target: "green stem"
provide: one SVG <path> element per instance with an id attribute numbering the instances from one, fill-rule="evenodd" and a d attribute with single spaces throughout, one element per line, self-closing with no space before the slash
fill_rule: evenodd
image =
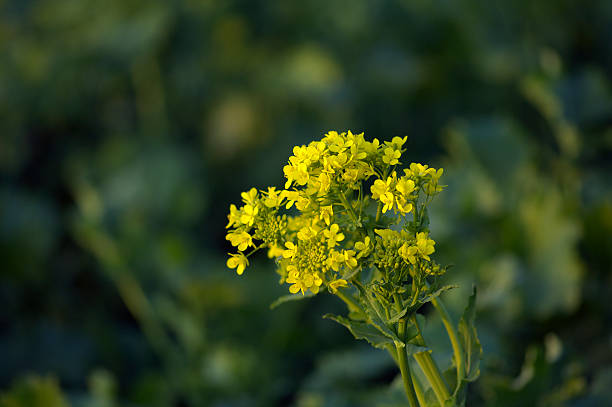
<path id="1" fill-rule="evenodd" d="M 410 407 L 417 407 L 419 406 L 411 378 L 410 371 L 408 364 L 407 355 L 404 347 L 402 347 L 398 344 L 396 344 L 397 356 L 400 370 L 406 395 L 408 399 Z"/>
<path id="2" fill-rule="evenodd" d="M 433 390 L 441 406 L 443 406 L 445 401 L 450 398 L 450 393 L 438 367 L 432 357 L 429 351 L 417 353 L 413 356 L 423 371 Z M 412 316 L 412 321 L 416 326 L 419 333 L 416 338 L 417 344 L 421 346 L 426 346 L 419 327 L 415 315 Z"/>
<path id="3" fill-rule="evenodd" d="M 465 365 L 464 354 L 461 347 L 456 329 L 448 312 L 441 299 L 437 298 L 433 298 L 432 303 L 440 315 L 452 345 L 455 361 L 457 368 L 457 384 L 465 377 Z"/>
<path id="4" fill-rule="evenodd" d="M 339 194 L 340 199 L 343 205 L 349 214 L 349 216 L 355 225 L 356 226 L 358 226 L 359 222 L 353 208 L 349 203 L 346 198 L 343 191 L 340 191 Z"/>
<path id="5" fill-rule="evenodd" d="M 419 381 L 416 376 L 416 375 L 412 374 L 413 387 L 414 387 L 417 398 L 421 406 L 427 406 L 426 398 L 421 385 Z M 409 370 L 410 368 L 410 362 L 409 364 Z"/>
<path id="6" fill-rule="evenodd" d="M 413 381 L 410 370 L 405 346 L 401 347 L 396 342 L 397 358 L 405 391 L 408 400 L 411 407 L 417 407 L 419 406 L 413 385 Z M 404 318 L 398 322 L 397 332 L 399 339 L 405 343 L 406 319 Z M 398 294 L 394 294 L 394 300 L 396 308 L 400 313 L 402 309 L 401 299 Z"/>

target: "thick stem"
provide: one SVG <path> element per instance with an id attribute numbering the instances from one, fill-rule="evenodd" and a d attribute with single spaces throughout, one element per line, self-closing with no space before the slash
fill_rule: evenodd
<path id="1" fill-rule="evenodd" d="M 397 358 L 401 373 L 405 391 L 408 399 L 411 406 L 420 406 L 417 402 L 416 395 L 413 385 L 413 379 L 411 375 L 405 346 L 401 347 L 396 344 L 397 354 Z M 405 318 L 398 321 L 397 332 L 399 339 L 405 343 L 406 324 L 406 320 Z M 393 296 L 396 308 L 400 312 L 402 308 L 402 302 L 400 296 L 396 294 Z"/>
<path id="2" fill-rule="evenodd" d="M 400 345 L 396 343 L 397 357 L 405 391 L 408 400 L 411 407 L 418 407 L 419 405 L 412 382 L 410 371 L 408 364 L 407 355 L 404 347 L 398 346 Z"/>
<path id="3" fill-rule="evenodd" d="M 433 390 L 441 406 L 443 406 L 445 401 L 450 397 L 450 393 L 438 367 L 431 356 L 430 352 L 427 351 L 414 354 L 415 359 L 423 371 Z M 415 315 L 413 315 L 412 320 L 419 332 L 416 338 L 417 342 L 420 346 L 426 346 L 419 327 Z"/>
<path id="4" fill-rule="evenodd" d="M 433 298 L 432 303 L 439 313 L 452 345 L 457 371 L 457 384 L 465 377 L 465 363 L 463 350 L 459 341 L 457 331 L 447 310 L 440 298 Z"/>

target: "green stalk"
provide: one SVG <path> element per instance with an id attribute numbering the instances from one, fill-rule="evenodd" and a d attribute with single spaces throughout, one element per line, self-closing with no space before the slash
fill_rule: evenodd
<path id="1" fill-rule="evenodd" d="M 438 298 L 433 298 L 432 303 L 439 313 L 452 345 L 455 361 L 457 368 L 457 384 L 465 377 L 465 365 L 464 354 L 458 338 L 458 334 L 449 314 L 443 302 Z"/>
<path id="2" fill-rule="evenodd" d="M 418 407 L 419 405 L 413 384 L 405 346 L 401 347 L 396 342 L 397 357 L 405 391 L 408 400 L 411 407 Z M 405 341 L 406 323 L 406 319 L 401 319 L 398 323 L 397 333 L 400 340 Z M 402 308 L 401 300 L 397 294 L 393 296 L 398 313 Z"/>
<path id="3" fill-rule="evenodd" d="M 400 345 L 396 343 L 396 347 L 399 365 L 400 370 L 406 395 L 408 399 L 409 405 L 412 407 L 417 407 L 419 406 L 413 386 L 411 378 L 410 371 L 408 364 L 407 355 L 404 347 L 400 347 Z"/>
<path id="4" fill-rule="evenodd" d="M 421 406 L 427 406 L 426 399 L 421 385 L 419 381 L 416 376 L 416 375 L 412 374 L 412 378 L 413 384 L 417 398 Z M 409 370 L 410 368 L 410 363 L 409 366 Z"/>
<path id="5" fill-rule="evenodd" d="M 423 371 L 433 390 L 441 406 L 443 406 L 445 401 L 450 398 L 450 393 L 438 367 L 428 351 L 414 354 L 413 356 Z M 425 343 L 419 328 L 415 315 L 413 315 L 412 320 L 418 330 L 417 341 L 418 345 L 425 346 Z"/>

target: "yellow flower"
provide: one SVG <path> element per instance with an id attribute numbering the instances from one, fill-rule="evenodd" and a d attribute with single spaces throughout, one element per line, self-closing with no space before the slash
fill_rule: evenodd
<path id="1" fill-rule="evenodd" d="M 361 241 L 355 243 L 355 249 L 359 252 L 357 255 L 357 259 L 367 256 L 370 252 L 372 248 L 370 237 L 366 236 L 363 242 L 359 242 Z"/>
<path id="2" fill-rule="evenodd" d="M 399 211 L 405 214 L 411 212 L 413 208 L 413 204 L 409 202 L 403 197 L 399 196 L 401 197 L 396 197 L 396 205 Z"/>
<path id="3" fill-rule="evenodd" d="M 240 225 L 240 216 L 241 216 L 240 212 L 234 204 L 230 204 L 230 213 L 228 216 L 228 223 L 225 228 L 229 228 L 235 225 L 238 226 Z"/>
<path id="4" fill-rule="evenodd" d="M 429 168 L 428 165 L 423 165 L 419 163 L 411 163 L 410 165 L 410 169 L 408 170 L 404 170 L 407 176 L 411 175 L 415 177 L 422 177 L 432 172 L 432 170 L 435 171 L 433 168 Z"/>
<path id="5" fill-rule="evenodd" d="M 443 172 L 443 168 L 441 168 L 436 171 L 433 168 L 429 169 L 435 171 L 430 172 L 430 180 L 426 183 L 424 187 L 425 191 L 428 195 L 434 195 L 442 191 L 443 188 L 444 187 L 438 184 L 440 178 Z"/>
<path id="6" fill-rule="evenodd" d="M 276 208 L 282 205 L 283 197 L 282 193 L 281 191 L 277 191 L 275 187 L 268 187 L 268 191 L 266 193 L 265 191 L 266 197 L 263 201 L 265 206 L 269 208 Z"/>
<path id="7" fill-rule="evenodd" d="M 319 194 L 324 194 L 329 190 L 331 183 L 331 179 L 328 173 L 324 172 L 320 172 L 322 173 L 318 176 L 319 188 Z"/>
<path id="8" fill-rule="evenodd" d="M 398 181 L 396 186 L 396 190 L 405 197 L 408 197 L 413 192 L 415 188 L 415 184 L 414 181 L 409 179 L 405 177 L 401 177 Z"/>
<path id="9" fill-rule="evenodd" d="M 394 202 L 394 195 L 390 192 L 388 192 L 380 196 L 380 200 L 384 205 L 381 212 L 385 213 L 389 210 L 393 208 Z"/>
<path id="10" fill-rule="evenodd" d="M 253 245 L 252 237 L 249 233 L 245 232 L 231 232 L 227 234 L 226 239 L 230 241 L 233 246 L 237 246 L 239 251 L 245 251 L 248 247 Z"/>
<path id="11" fill-rule="evenodd" d="M 339 288 L 346 287 L 348 284 L 346 280 L 342 279 L 338 279 L 329 283 L 328 286 L 330 290 L 332 293 L 336 293 L 337 292 Z"/>
<path id="12" fill-rule="evenodd" d="M 286 208 L 286 209 L 290 209 L 293 205 L 300 197 L 299 193 L 300 192 L 296 191 L 283 190 L 281 193 L 281 197 L 287 199 Z"/>
<path id="13" fill-rule="evenodd" d="M 350 268 L 354 268 L 356 267 L 358 263 L 354 256 L 355 256 L 355 251 L 351 250 L 344 250 L 343 253 L 343 259 L 345 264 Z"/>
<path id="14" fill-rule="evenodd" d="M 309 176 L 306 164 L 302 163 L 296 165 L 289 164 L 284 167 L 283 171 L 287 180 L 285 184 L 285 189 L 289 188 L 294 181 L 299 185 L 304 185 L 308 182 Z"/>
<path id="15" fill-rule="evenodd" d="M 434 249 L 435 241 L 428 238 L 427 232 L 418 232 L 416 238 L 417 238 L 416 243 L 417 250 L 419 255 L 426 260 L 429 261 L 430 259 L 429 255 L 435 252 L 435 247 Z"/>
<path id="16" fill-rule="evenodd" d="M 407 243 L 404 243 L 400 248 L 398 251 L 400 256 L 405 260 L 411 263 L 412 264 L 416 264 L 416 259 L 417 247 L 413 246 L 411 246 Z"/>
<path id="17" fill-rule="evenodd" d="M 245 269 L 249 264 L 248 259 L 242 253 L 236 254 L 230 254 L 230 258 L 228 259 L 226 264 L 228 268 L 233 269 L 235 268 L 238 275 L 242 275 Z"/>
<path id="18" fill-rule="evenodd" d="M 259 211 L 259 208 L 250 204 L 246 204 L 242 209 L 242 213 L 240 218 L 240 222 L 244 224 L 250 226 L 254 224 L 255 218 Z"/>
<path id="19" fill-rule="evenodd" d="M 257 195 L 257 191 L 255 188 L 251 188 L 248 192 L 242 192 L 241 195 L 242 198 L 244 203 L 249 205 L 254 206 L 256 205 Z"/>
<path id="20" fill-rule="evenodd" d="M 298 239 L 304 241 L 310 240 L 316 236 L 318 232 L 316 229 L 311 226 L 308 226 L 301 228 L 297 234 Z"/>
<path id="21" fill-rule="evenodd" d="M 327 266 L 331 268 L 331 269 L 338 272 L 341 266 L 344 261 L 344 257 L 343 254 L 337 251 L 332 249 L 329 253 L 327 259 Z"/>
<path id="22" fill-rule="evenodd" d="M 395 149 L 391 147 L 388 147 L 384 149 L 384 151 L 383 162 L 389 165 L 395 165 L 399 163 L 398 159 L 401 157 L 401 151 Z"/>
<path id="23" fill-rule="evenodd" d="M 372 198 L 375 199 L 380 200 L 380 196 L 386 194 L 384 193 L 390 192 L 390 185 L 392 181 L 392 177 L 389 177 L 386 182 L 379 179 L 375 180 L 374 184 L 371 187 Z"/>
<path id="24" fill-rule="evenodd" d="M 324 232 L 324 236 L 328 239 L 328 248 L 334 248 L 338 242 L 342 241 L 345 237 L 343 233 L 340 232 L 340 227 L 336 224 L 334 224 L 330 226 L 329 230 L 325 230 Z"/>
<path id="25" fill-rule="evenodd" d="M 283 248 L 279 247 L 278 245 L 272 244 L 269 248 L 267 254 L 269 258 L 274 258 L 282 256 L 284 252 Z"/>
<path id="26" fill-rule="evenodd" d="M 284 247 L 288 248 L 282 252 L 282 256 L 285 258 L 293 258 L 297 253 L 297 246 L 292 242 L 286 242 Z"/>
<path id="27" fill-rule="evenodd" d="M 333 209 L 332 205 L 327 205 L 329 206 L 324 206 L 320 207 L 319 219 L 324 220 L 327 225 L 329 226 L 334 213 L 333 214 Z"/>

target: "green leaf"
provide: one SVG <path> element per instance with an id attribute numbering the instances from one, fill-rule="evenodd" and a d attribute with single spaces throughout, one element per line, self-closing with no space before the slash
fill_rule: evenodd
<path id="1" fill-rule="evenodd" d="M 370 319 L 370 324 L 374 326 L 381 333 L 394 341 L 397 346 L 404 347 L 404 343 L 388 325 L 385 321 L 386 319 L 384 311 L 376 299 L 369 290 L 360 289 L 361 296 L 360 297 L 364 306 L 366 313 Z"/>
<path id="2" fill-rule="evenodd" d="M 443 292 L 459 287 L 458 285 L 446 285 L 439 288 L 422 299 L 420 302 L 425 303 L 429 302 L 441 295 Z"/>
<path id="3" fill-rule="evenodd" d="M 458 327 L 459 340 L 460 340 L 465 356 L 465 371 L 466 373 L 465 380 L 469 382 L 476 380 L 480 373 L 479 366 L 482 355 L 482 348 L 478 338 L 476 329 L 474 324 L 475 316 L 476 287 L 474 287 L 473 292 L 469 299 L 468 304 L 459 322 Z"/>
<path id="4" fill-rule="evenodd" d="M 304 294 L 291 294 L 283 296 L 282 296 L 277 299 L 271 304 L 270 305 L 270 309 L 274 309 L 281 305 L 281 304 L 292 301 L 296 301 L 306 299 L 315 296 L 315 294 L 309 291 L 310 292 L 308 292 Z"/>
<path id="5" fill-rule="evenodd" d="M 387 344 L 394 345 L 394 340 L 388 336 L 384 335 L 376 328 L 368 323 L 357 321 L 353 321 L 341 316 L 331 314 L 327 314 L 322 317 L 324 318 L 333 320 L 347 328 L 353 335 L 357 339 L 365 339 L 373 346 L 380 349 L 384 349 Z"/>

